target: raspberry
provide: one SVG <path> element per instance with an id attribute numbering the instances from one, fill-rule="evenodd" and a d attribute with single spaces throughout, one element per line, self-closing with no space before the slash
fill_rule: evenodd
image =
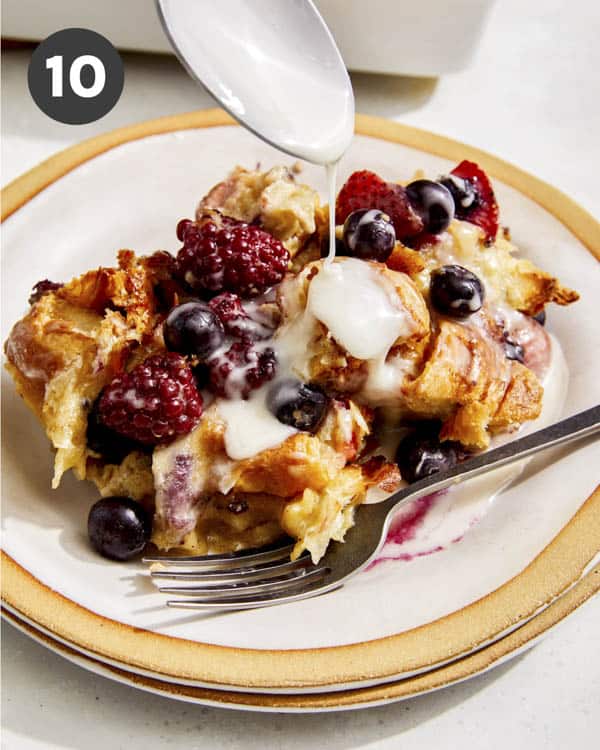
<path id="1" fill-rule="evenodd" d="M 59 289 L 64 285 L 61 283 L 53 282 L 48 279 L 37 282 L 34 286 L 29 297 L 28 302 L 31 305 L 37 302 L 45 294 Z"/>
<path id="2" fill-rule="evenodd" d="M 350 213 L 360 209 L 377 209 L 388 215 L 395 229 L 397 238 L 401 240 L 416 236 L 424 230 L 423 221 L 410 205 L 404 188 L 398 184 L 386 182 L 376 174 L 367 170 L 353 172 L 339 192 L 336 203 L 336 224 L 343 224 Z"/>
<path id="3" fill-rule="evenodd" d="M 290 257 L 288 252 L 278 240 L 257 226 L 238 221 L 212 212 L 209 216 L 197 223 L 186 220 L 180 222 L 177 229 L 178 236 L 184 243 L 177 257 L 178 273 L 198 294 L 204 291 L 215 292 L 230 291 L 245 297 L 257 296 L 273 285 L 281 281 L 286 271 Z"/>
<path id="4" fill-rule="evenodd" d="M 256 341 L 271 337 L 274 329 L 268 325 L 265 320 L 259 320 L 252 318 L 244 308 L 239 296 L 230 292 L 225 292 L 210 300 L 209 305 L 213 311 L 219 318 L 223 324 L 225 331 L 230 335 L 246 340 Z"/>
<path id="5" fill-rule="evenodd" d="M 229 399 L 241 398 L 247 399 L 251 391 L 258 388 L 274 377 L 277 363 L 275 354 L 272 348 L 257 349 L 248 341 L 237 341 L 225 352 L 217 355 L 209 361 L 211 388 L 216 394 Z"/>
<path id="6" fill-rule="evenodd" d="M 470 188 L 474 188 L 476 195 L 476 200 L 470 208 L 462 209 L 458 201 L 456 208 L 456 216 L 478 226 L 484 231 L 487 242 L 492 242 L 496 236 L 499 224 L 499 214 L 497 202 L 489 179 L 486 174 L 476 163 L 463 160 L 450 174 L 464 180 Z"/>
<path id="7" fill-rule="evenodd" d="M 201 418 L 203 402 L 195 384 L 192 371 L 183 356 L 173 353 L 150 356 L 130 372 L 119 374 L 104 390 L 99 401 L 99 412 L 101 423 L 122 435 L 146 445 L 153 445 L 169 441 L 180 435 L 190 432 Z"/>

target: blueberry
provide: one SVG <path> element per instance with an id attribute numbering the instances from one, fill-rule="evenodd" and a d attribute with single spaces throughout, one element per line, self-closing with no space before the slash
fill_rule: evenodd
<path id="1" fill-rule="evenodd" d="M 348 254 L 361 259 L 385 262 L 394 248 L 396 240 L 395 228 L 387 215 L 376 209 L 361 209 L 351 213 L 345 220 L 343 232 L 344 243 L 347 249 Z"/>
<path id="2" fill-rule="evenodd" d="M 480 205 L 480 198 L 477 189 L 471 180 L 459 177 L 455 175 L 449 175 L 440 179 L 440 184 L 447 188 L 451 194 L 454 201 L 455 209 L 455 216 L 459 219 L 465 219 Z"/>
<path id="3" fill-rule="evenodd" d="M 201 363 L 193 368 L 193 374 L 196 387 L 199 391 L 209 388 L 210 384 L 210 368 L 205 364 Z"/>
<path id="4" fill-rule="evenodd" d="M 438 234 L 447 229 L 455 214 L 455 207 L 454 200 L 449 190 L 443 184 L 423 179 L 410 183 L 406 188 L 406 193 L 411 206 L 422 219 L 424 226 L 423 232 L 433 234 Z"/>
<path id="5" fill-rule="evenodd" d="M 524 349 L 520 344 L 510 339 L 508 333 L 504 331 L 504 346 L 505 356 L 510 360 L 515 360 L 524 363 L 525 359 Z"/>
<path id="6" fill-rule="evenodd" d="M 440 471 L 449 469 L 456 465 L 459 459 L 459 451 L 456 444 L 451 442 L 440 442 L 437 436 L 426 428 L 422 428 L 417 432 L 410 434 L 401 441 L 396 451 L 396 461 L 400 470 L 402 478 L 410 484 Z"/>
<path id="7" fill-rule="evenodd" d="M 335 253 L 336 257 L 340 257 L 347 256 L 348 252 L 347 251 L 346 246 L 343 240 L 336 237 L 335 240 Z M 323 258 L 327 257 L 329 253 L 330 244 L 329 237 L 323 239 L 321 245 L 320 256 Z"/>
<path id="8" fill-rule="evenodd" d="M 151 520 L 149 515 L 140 504 L 127 497 L 107 497 L 96 502 L 90 510 L 88 517 L 88 534 L 91 544 L 101 555 L 110 559 L 122 561 L 129 560 L 142 552 L 150 537 L 151 531 Z"/>
<path id="9" fill-rule="evenodd" d="M 99 453 L 106 462 L 112 464 L 120 464 L 127 455 L 134 450 L 141 451 L 148 451 L 147 447 L 107 427 L 100 419 L 98 406 L 100 399 L 100 395 L 93 405 L 88 415 L 86 435 L 87 447 L 94 452 Z"/>
<path id="10" fill-rule="evenodd" d="M 543 308 L 540 312 L 533 316 L 533 317 L 540 325 L 544 326 L 546 322 L 546 313 L 544 309 Z"/>
<path id="11" fill-rule="evenodd" d="M 485 295 L 483 284 L 477 276 L 467 269 L 458 265 L 448 265 L 434 270 L 431 275 L 430 297 L 432 306 L 442 314 L 458 318 L 465 318 L 476 312 L 482 307 Z"/>
<path id="12" fill-rule="evenodd" d="M 275 384 L 270 390 L 268 396 L 268 404 L 269 408 L 279 421 L 300 430 L 315 433 L 321 424 L 325 416 L 329 401 L 328 397 L 318 388 L 293 379 L 286 379 Z"/>
<path id="13" fill-rule="evenodd" d="M 182 304 L 172 309 L 165 320 L 163 332 L 167 349 L 182 354 L 196 355 L 201 359 L 206 359 L 223 344 L 225 337 L 224 327 L 221 321 L 214 311 L 206 303 L 193 301 Z"/>

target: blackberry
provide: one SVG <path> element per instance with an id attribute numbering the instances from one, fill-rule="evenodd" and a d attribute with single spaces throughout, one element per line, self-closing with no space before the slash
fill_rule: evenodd
<path id="1" fill-rule="evenodd" d="M 261 349 L 257 348 L 249 341 L 237 341 L 225 352 L 221 353 L 209 360 L 211 388 L 216 394 L 228 399 L 242 398 L 247 400 L 252 390 L 257 389 L 274 377 L 276 371 L 277 363 L 275 352 L 269 347 Z"/>
<path id="2" fill-rule="evenodd" d="M 177 231 L 178 236 L 184 243 L 177 257 L 177 273 L 194 291 L 201 293 L 206 290 L 213 292 L 231 291 L 243 297 L 255 297 L 282 280 L 288 266 L 290 255 L 281 242 L 259 227 L 225 217 L 211 217 L 198 223 L 187 220 L 180 221 Z"/>
<path id="3" fill-rule="evenodd" d="M 179 435 L 189 433 L 196 425 L 201 417 L 203 403 L 194 380 L 193 372 L 183 357 L 174 353 L 150 356 L 130 372 L 118 375 L 103 391 L 98 407 L 101 422 L 107 427 L 126 437 L 147 445 L 154 445 L 170 441 Z"/>

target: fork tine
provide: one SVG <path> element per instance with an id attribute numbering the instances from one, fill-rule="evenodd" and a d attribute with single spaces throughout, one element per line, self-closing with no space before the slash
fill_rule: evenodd
<path id="1" fill-rule="evenodd" d="M 193 610 L 217 610 L 228 611 L 254 609 L 283 604 L 323 594 L 340 588 L 342 584 L 335 584 L 325 587 L 318 581 L 311 582 L 288 593 L 264 595 L 260 597 L 222 599 L 215 601 L 200 601 L 196 599 L 187 599 L 167 600 L 166 604 L 170 607 Z"/>
<path id="2" fill-rule="evenodd" d="M 309 555 L 305 555 L 295 560 L 282 563 L 275 561 L 259 566 L 252 566 L 223 570 L 196 571 L 192 570 L 151 570 L 150 574 L 153 579 L 172 580 L 183 582 L 202 582 L 209 583 L 217 581 L 243 582 L 281 576 L 306 568 L 313 564 Z"/>
<path id="3" fill-rule="evenodd" d="M 225 570 L 242 566 L 257 565 L 275 561 L 288 559 L 295 545 L 287 543 L 287 545 L 259 551 L 253 550 L 218 555 L 169 557 L 170 556 L 148 556 L 143 558 L 142 562 L 177 567 L 200 567 L 206 570 L 215 569 Z"/>
<path id="4" fill-rule="evenodd" d="M 318 581 L 330 572 L 329 568 L 321 567 L 307 572 L 302 571 L 298 575 L 277 580 L 267 581 L 255 584 L 233 584 L 222 586 L 196 588 L 190 587 L 163 587 L 159 589 L 162 593 L 189 595 L 194 595 L 194 600 L 170 600 L 166 602 L 170 606 L 176 606 L 187 603 L 210 604 L 221 602 L 231 604 L 239 602 L 253 602 L 260 601 L 263 596 L 277 595 Z"/>

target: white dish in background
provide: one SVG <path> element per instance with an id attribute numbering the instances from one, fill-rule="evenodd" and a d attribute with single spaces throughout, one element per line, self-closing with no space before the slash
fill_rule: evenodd
<path id="1" fill-rule="evenodd" d="M 578 580 L 598 550 L 592 529 L 580 523 L 540 555 L 595 489 L 598 445 L 553 453 L 535 460 L 463 540 L 435 554 L 378 565 L 335 593 L 285 606 L 237 613 L 184 616 L 164 608 L 162 596 L 152 589 L 141 564 L 116 565 L 98 557 L 89 548 L 85 535 L 87 510 L 96 496 L 90 486 L 67 477 L 57 492 L 50 491 L 52 457 L 39 424 L 17 397 L 11 384 L 5 381 L 3 405 L 4 446 L 3 467 L 3 549 L 21 568 L 8 564 L 5 583 L 12 607 L 75 647 L 130 670 L 159 676 L 162 680 L 258 692 L 324 691 L 378 683 L 423 671 L 470 652 L 498 638 L 537 613 Z M 137 138 L 90 159 L 58 179 L 62 167 L 48 173 L 54 182 L 11 215 L 4 226 L 3 340 L 13 322 L 23 313 L 30 287 L 41 278 L 64 280 L 97 264 L 113 264 L 117 248 L 130 247 L 141 253 L 161 248 L 176 251 L 175 227 L 179 219 L 192 214 L 198 198 L 236 164 L 272 166 L 287 159 L 238 127 L 205 127 L 228 121 L 210 112 L 170 119 L 171 133 L 146 135 L 168 127 L 151 123 L 136 130 Z M 577 305 L 549 313 L 549 326 L 561 342 L 572 375 L 563 414 L 573 413 L 598 402 L 596 299 L 600 269 L 592 254 L 554 215 L 514 189 L 494 179 L 503 221 L 510 223 L 513 238 L 531 259 L 583 294 Z M 456 163 L 429 151 L 461 152 L 460 146 L 427 134 L 369 119 L 362 131 L 385 135 L 389 140 L 359 135 L 341 164 L 340 181 L 355 169 L 369 168 L 388 178 L 407 179 L 420 168 L 435 176 Z M 325 191 L 323 170 L 307 164 L 301 179 Z M 405 137 L 420 148 L 391 141 Z M 473 158 L 473 150 L 463 147 L 462 156 Z M 509 174 L 513 168 L 493 162 Z"/>
<path id="2" fill-rule="evenodd" d="M 314 0 L 333 34 L 349 70 L 419 76 L 436 76 L 461 70 L 470 63 L 495 0 L 420 0 Z M 40 4 L 38 0 L 5 0 L 2 11 L 3 37 L 13 39 L 40 40 L 62 28 L 82 26 L 103 34 L 117 47 L 129 50 L 171 53 L 171 47 L 160 25 L 153 0 L 129 0 L 125 3 L 114 0 L 105 0 L 101 3 L 82 3 L 78 0 L 55 0 L 50 4 Z"/>

